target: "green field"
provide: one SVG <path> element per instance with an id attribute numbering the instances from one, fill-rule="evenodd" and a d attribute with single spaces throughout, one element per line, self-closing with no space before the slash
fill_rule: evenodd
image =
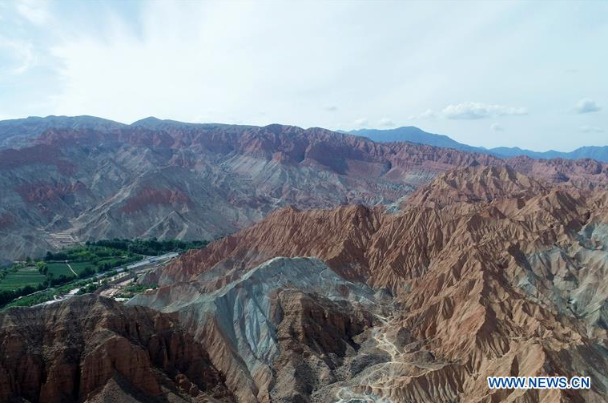
<path id="1" fill-rule="evenodd" d="M 120 259 L 120 257 L 111 257 L 106 259 L 100 260 L 98 261 L 97 265 L 111 264 L 117 260 L 118 259 Z"/>
<path id="2" fill-rule="evenodd" d="M 69 264 L 76 274 L 80 275 L 88 268 L 93 271 L 98 268 L 98 266 L 106 264 L 110 265 L 111 267 L 115 267 L 113 264 L 121 257 L 114 257 L 106 259 L 99 260 L 95 263 L 88 261 L 83 262 L 79 262 L 69 261 Z M 52 274 L 53 277 L 56 278 L 62 275 L 69 277 L 74 277 L 73 272 L 69 268 L 67 264 L 63 262 L 51 262 L 46 264 L 48 268 L 48 274 Z M 129 261 L 134 261 L 137 259 L 132 259 Z"/>
<path id="3" fill-rule="evenodd" d="M 202 247 L 206 245 L 207 241 L 196 241 L 188 242 L 176 240 L 165 240 L 159 241 L 155 239 L 143 240 L 112 239 L 93 242 L 88 242 L 84 245 L 77 245 L 54 253 L 49 251 L 42 257 L 31 259 L 0 268 L 0 309 L 18 298 L 17 304 L 30 305 L 45 299 L 51 290 L 70 286 L 74 283 L 84 281 L 95 275 L 111 274 L 111 270 L 121 268 L 131 263 L 141 260 L 146 256 L 154 256 L 170 252 L 182 252 L 186 250 Z"/>
<path id="4" fill-rule="evenodd" d="M 0 290 L 4 290 L 11 291 L 28 285 L 35 287 L 45 282 L 46 278 L 43 274 L 40 273 L 36 267 L 28 267 L 22 268 L 14 272 L 8 272 L 4 278 L 0 282 Z"/>
<path id="5" fill-rule="evenodd" d="M 65 263 L 49 263 L 47 264 L 48 268 L 48 273 L 53 275 L 52 276 L 56 278 L 60 276 L 60 275 L 64 275 L 67 277 L 74 277 L 74 274 L 73 274 Z M 71 263 L 70 263 L 74 269 L 76 272 L 76 270 Z"/>

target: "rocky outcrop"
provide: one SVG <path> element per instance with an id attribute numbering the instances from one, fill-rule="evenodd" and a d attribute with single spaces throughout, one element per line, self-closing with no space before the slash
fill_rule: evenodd
<path id="1" fill-rule="evenodd" d="M 517 172 L 509 166 L 491 166 L 487 167 L 471 167 L 460 170 L 451 171 L 437 176 L 428 186 L 423 187 L 412 195 L 404 205 L 409 206 L 427 206 L 433 208 L 441 208 L 457 203 L 469 203 L 484 202 L 488 203 L 500 199 L 527 199 L 533 196 L 546 191 L 549 186 L 544 186 L 536 180 Z"/>
<path id="2" fill-rule="evenodd" d="M 218 269 L 205 275 L 196 281 L 159 289 L 157 293 L 140 295 L 129 302 L 130 305 L 146 305 L 164 312 L 175 313 L 189 330 L 209 351 L 211 359 L 218 369 L 225 370 L 227 385 L 241 401 L 308 401 L 312 392 L 324 385 L 338 381 L 333 370 L 344 362 L 343 357 L 356 355 L 358 346 L 352 339 L 374 324 L 374 314 L 383 312 L 383 301 L 375 297 L 373 290 L 363 284 L 350 282 L 341 277 L 320 260 L 309 258 L 275 258 L 245 272 L 235 269 L 228 273 Z"/>
<path id="3" fill-rule="evenodd" d="M 0 401 L 14 401 L 47 402 L 110 401 L 180 401 L 203 400 L 221 401 L 233 398 L 225 386 L 223 376 L 212 365 L 206 352 L 180 326 L 175 318 L 142 308 L 127 308 L 111 300 L 89 295 L 47 306 L 32 308 L 16 308 L 0 313 L 0 339 L 3 343 L 0 349 Z"/>
<path id="4" fill-rule="evenodd" d="M 263 221 L 241 232 L 214 243 L 211 249 L 186 252 L 175 265 L 167 267 L 157 274 L 149 276 L 149 281 L 167 285 L 180 281 L 187 281 L 211 268 L 217 273 L 227 273 L 235 268 L 242 270 L 252 267 L 278 256 L 296 257 L 301 256 L 320 257 L 341 275 L 351 280 L 365 281 L 369 274 L 366 264 L 365 251 L 371 242 L 373 234 L 379 229 L 382 209 L 375 209 L 362 206 L 344 206 L 333 210 L 319 210 L 301 211 L 291 207 L 274 212 Z"/>

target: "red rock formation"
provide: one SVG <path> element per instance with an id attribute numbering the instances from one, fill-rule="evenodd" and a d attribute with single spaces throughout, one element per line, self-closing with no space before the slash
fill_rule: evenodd
<path id="1" fill-rule="evenodd" d="M 274 391 L 281 399 L 304 392 L 319 400 L 352 399 L 369 400 L 376 398 L 403 401 L 580 401 L 607 399 L 605 380 L 608 313 L 597 308 L 608 307 L 608 289 L 596 285 L 608 272 L 604 247 L 607 243 L 608 193 L 543 185 L 508 168 L 479 167 L 445 174 L 417 192 L 397 214 L 356 206 L 327 210 L 300 211 L 289 208 L 276 212 L 262 222 L 200 250 L 186 254 L 156 275 L 164 286 L 157 294 L 169 297 L 176 281 L 188 281 L 204 292 L 220 288 L 251 267 L 276 256 L 311 256 L 321 258 L 337 273 L 350 280 L 364 282 L 376 288 L 389 288 L 395 295 L 395 308 L 390 319 L 370 329 L 379 349 L 391 355 L 391 361 L 364 369 L 350 380 L 323 380 L 320 369 L 307 378 L 328 383 L 308 385 L 308 392 L 296 379 L 287 391 Z M 589 391 L 489 391 L 485 377 L 493 375 L 589 375 L 597 384 Z M 202 274 L 226 271 L 226 278 L 217 277 L 209 284 Z M 364 350 L 339 366 L 359 361 Z M 291 327 L 291 341 L 304 338 Z M 280 377 L 283 362 L 271 366 Z M 355 338 L 367 343 L 373 338 L 362 335 Z M 294 298 L 293 308 L 303 305 Z M 221 367 L 231 379 L 230 369 Z M 328 325 L 340 325 L 334 319 Z"/>
<path id="2" fill-rule="evenodd" d="M 555 184 L 561 184 L 573 186 L 581 188 L 601 188 L 606 189 L 608 186 L 608 164 L 589 159 L 572 160 L 564 159 L 536 160 L 523 156 L 509 159 L 506 161 L 516 170 L 538 179 L 543 180 Z"/>
<path id="3" fill-rule="evenodd" d="M 184 332 L 174 318 L 141 308 L 126 308 L 114 301 L 99 297 L 85 296 L 45 307 L 11 309 L 0 314 L 0 339 L 3 343 L 0 349 L 0 401 L 71 402 L 92 400 L 127 399 L 162 401 L 173 399 L 192 400 L 231 400 L 231 395 L 223 384 L 223 377 L 211 364 L 205 351 Z M 107 392 L 108 383 L 116 389 Z"/>

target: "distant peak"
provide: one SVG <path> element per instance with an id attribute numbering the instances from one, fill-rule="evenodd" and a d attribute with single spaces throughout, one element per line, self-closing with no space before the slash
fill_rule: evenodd
<path id="1" fill-rule="evenodd" d="M 155 124 L 163 122 L 164 121 L 160 119 L 153 116 L 149 116 L 149 117 L 141 119 L 136 121 L 129 125 L 136 126 L 150 124 Z"/>

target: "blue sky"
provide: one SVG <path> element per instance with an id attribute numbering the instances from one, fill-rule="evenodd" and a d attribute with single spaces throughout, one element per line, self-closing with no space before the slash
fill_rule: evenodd
<path id="1" fill-rule="evenodd" d="M 26 1 L 0 1 L 0 119 L 53 115 L 93 115 L 129 123 L 148 116 L 194 122 L 217 122 L 262 125 L 273 123 L 344 130 L 412 125 L 476 146 L 517 146 L 537 150 L 570 150 L 583 145 L 608 145 L 608 1 L 552 2 L 328 1 L 202 1 Z"/>

